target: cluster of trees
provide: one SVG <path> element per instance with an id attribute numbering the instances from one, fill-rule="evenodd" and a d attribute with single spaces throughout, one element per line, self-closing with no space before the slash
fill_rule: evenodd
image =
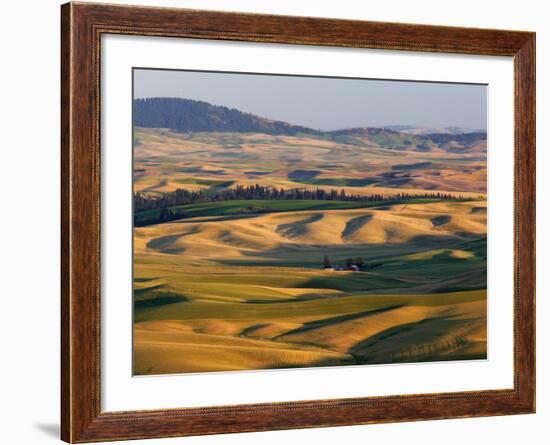
<path id="1" fill-rule="evenodd" d="M 291 189 L 287 190 L 255 184 L 250 186 L 240 186 L 219 190 L 214 189 L 194 191 L 179 189 L 173 192 L 164 193 L 160 196 L 153 196 L 140 193 L 134 193 L 134 206 L 135 212 L 157 209 L 164 209 L 175 206 L 195 203 L 237 200 L 315 200 L 338 201 L 376 202 L 391 201 L 401 201 L 415 199 L 424 199 L 445 200 L 464 199 L 461 195 L 453 195 L 448 193 L 434 192 L 428 192 L 421 194 L 398 193 L 392 196 L 386 196 L 379 194 L 360 195 L 347 193 L 345 189 L 327 191 L 322 189 L 311 190 L 307 189 Z"/>
<path id="2" fill-rule="evenodd" d="M 329 257 L 325 254 L 323 261 L 323 269 L 329 269 L 335 267 L 344 267 L 348 269 L 355 265 L 359 270 L 363 270 L 372 269 L 381 265 L 381 263 L 377 262 L 366 262 L 362 257 L 354 258 L 345 258 L 344 266 L 336 265 L 338 264 L 333 264 Z"/>
<path id="3" fill-rule="evenodd" d="M 354 265 L 361 269 L 364 268 L 366 263 L 362 257 L 359 257 L 354 259 L 350 257 L 345 260 L 345 265 L 346 267 L 350 267 Z M 326 268 L 330 268 L 333 266 L 332 262 L 329 257 L 325 254 L 323 261 L 323 267 Z"/>
<path id="4" fill-rule="evenodd" d="M 180 208 L 162 208 L 158 214 L 150 216 L 146 218 L 146 224 L 158 224 L 172 221 L 184 218 L 187 216 L 185 211 Z M 139 226 L 143 225 L 141 221 L 134 217 L 134 225 Z"/>

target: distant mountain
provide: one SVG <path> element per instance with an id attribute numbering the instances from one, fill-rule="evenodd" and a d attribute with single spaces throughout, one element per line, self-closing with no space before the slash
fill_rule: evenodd
<path id="1" fill-rule="evenodd" d="M 374 136 L 383 134 L 388 135 L 400 135 L 401 133 L 400 131 L 387 128 L 388 127 L 351 127 L 353 128 L 348 128 L 336 130 L 331 131 L 330 133 L 337 136 L 342 135 L 367 136 Z"/>
<path id="2" fill-rule="evenodd" d="M 156 128 L 165 128 L 179 132 L 225 132 L 260 133 L 276 135 L 286 135 L 307 134 L 333 140 L 340 143 L 373 146 L 390 149 L 424 152 L 440 149 L 450 152 L 467 152 L 486 153 L 486 131 L 465 131 L 460 127 L 446 127 L 446 129 L 431 129 L 427 127 L 415 127 L 404 125 L 397 125 L 382 127 L 359 127 L 323 132 L 306 127 L 294 125 L 286 122 L 272 120 L 234 109 L 205 102 L 179 98 L 149 98 L 134 100 L 134 123 L 137 127 Z"/>
<path id="3" fill-rule="evenodd" d="M 455 126 L 451 126 L 440 128 L 428 127 L 424 127 L 408 125 L 388 125 L 381 128 L 409 134 L 421 135 L 424 134 L 460 134 L 477 133 L 481 133 L 485 132 L 484 130 Z"/>
<path id="4" fill-rule="evenodd" d="M 226 107 L 214 105 L 206 102 L 177 98 L 148 98 L 134 100 L 134 122 L 136 126 L 151 128 L 166 128 L 181 132 L 205 132 L 209 131 L 232 132 L 254 132 L 259 133 L 293 135 L 297 133 L 317 134 L 321 132 L 305 127 L 293 125 L 285 122 L 272 120 Z"/>
<path id="5" fill-rule="evenodd" d="M 384 148 L 403 150 L 410 150 L 422 152 L 427 152 L 438 148 L 450 152 L 473 152 L 486 153 L 486 140 L 487 136 L 486 132 L 456 133 L 437 133 L 415 134 L 384 128 L 366 127 L 364 128 L 354 128 L 338 130 L 329 133 L 335 139 L 341 142 L 353 143 L 353 140 L 368 141 Z"/>

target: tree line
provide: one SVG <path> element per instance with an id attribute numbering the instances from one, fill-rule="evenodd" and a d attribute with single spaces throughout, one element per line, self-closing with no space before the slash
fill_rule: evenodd
<path id="1" fill-rule="evenodd" d="M 419 194 L 413 194 L 401 192 L 391 196 L 387 196 L 377 193 L 365 195 L 348 193 L 345 189 L 334 189 L 330 190 L 318 189 L 286 189 L 264 186 L 256 184 L 248 186 L 238 185 L 234 188 L 201 190 L 195 191 L 180 189 L 160 195 L 150 195 L 139 192 L 134 193 L 134 212 L 139 212 L 158 209 L 167 209 L 171 207 L 202 202 L 210 202 L 240 200 L 313 200 L 367 202 L 402 201 L 414 199 L 455 200 L 462 200 L 463 196 L 439 192 L 427 192 Z M 167 213 L 166 218 L 171 217 Z"/>

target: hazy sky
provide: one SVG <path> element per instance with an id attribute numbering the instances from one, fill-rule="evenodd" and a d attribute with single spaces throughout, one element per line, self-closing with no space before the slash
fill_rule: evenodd
<path id="1" fill-rule="evenodd" d="M 203 72 L 135 69 L 134 74 L 134 98 L 155 97 L 178 97 L 204 101 L 217 105 L 221 105 L 273 119 L 322 130 L 367 126 L 404 125 L 435 127 L 457 126 L 486 130 L 486 86 L 424 82 L 284 76 Z"/>

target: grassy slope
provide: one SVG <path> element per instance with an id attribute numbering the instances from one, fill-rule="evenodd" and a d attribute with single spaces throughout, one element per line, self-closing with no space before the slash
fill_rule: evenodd
<path id="1" fill-rule="evenodd" d="M 255 285 L 230 286 L 223 284 L 223 294 L 207 299 L 196 293 L 186 302 L 147 308 L 136 308 L 135 343 L 135 370 L 136 374 L 189 372 L 268 368 L 433 360 L 443 360 L 457 358 L 482 358 L 485 350 L 485 291 L 478 291 L 425 295 L 385 295 L 337 294 L 316 299 L 300 301 L 300 296 L 285 294 L 285 289 L 292 292 L 296 288 L 261 289 Z M 237 300 L 246 297 L 246 291 L 260 294 L 271 303 L 249 303 Z M 302 295 L 312 296 L 317 293 L 313 288 L 311 293 L 304 289 Z M 193 286 L 192 278 L 188 276 L 186 285 Z"/>
<path id="2" fill-rule="evenodd" d="M 190 372 L 457 359 L 486 357 L 486 303 L 485 279 L 486 238 L 482 229 L 486 213 L 479 211 L 483 203 L 465 202 L 461 203 L 431 203 L 391 206 L 380 209 L 359 209 L 289 212 L 221 220 L 217 217 L 200 217 L 188 221 L 136 229 L 135 372 L 139 374 Z M 319 269 L 325 253 L 337 262 L 351 256 L 362 256 L 376 267 L 366 272 L 326 272 Z M 332 244 L 315 244 L 316 240 L 329 240 Z M 433 237 L 416 239 L 422 232 Z M 365 218 L 364 211 L 374 216 Z"/>

